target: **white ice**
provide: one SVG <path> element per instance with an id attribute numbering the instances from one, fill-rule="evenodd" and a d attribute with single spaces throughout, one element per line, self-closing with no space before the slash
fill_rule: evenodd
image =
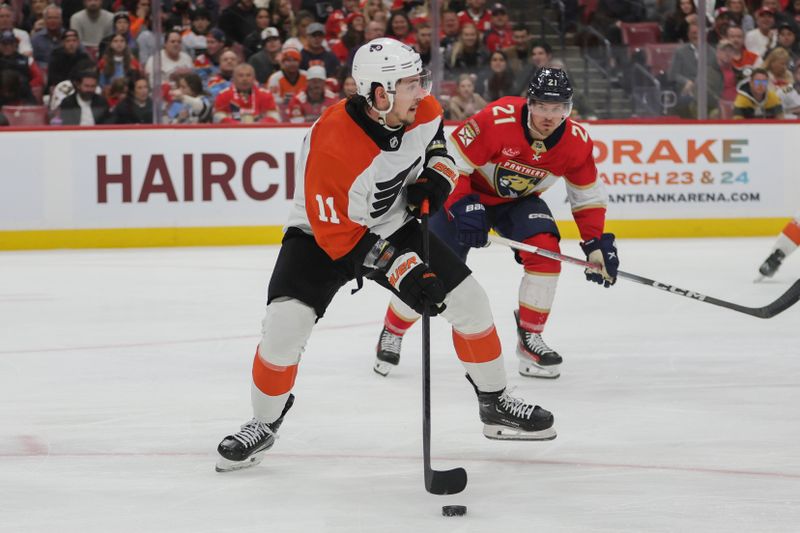
<path id="1" fill-rule="evenodd" d="M 353 296 L 344 288 L 314 332 L 302 361 L 295 391 L 297 400 L 280 431 L 280 440 L 258 468 L 224 474 L 214 473 L 216 443 L 250 417 L 249 372 L 259 334 L 266 286 L 278 247 L 252 247 L 18 252 L 0 254 L 0 532 L 317 532 L 799 531 L 800 515 L 800 304 L 771 320 L 761 320 L 624 281 L 609 290 L 586 282 L 580 269 L 565 264 L 546 340 L 566 358 L 561 379 L 550 381 L 522 378 L 515 370 L 513 316 L 520 270 L 507 250 L 497 245 L 471 253 L 470 264 L 490 295 L 513 392 L 554 411 L 559 438 L 550 442 L 497 442 L 483 438 L 474 395 L 453 352 L 448 327 L 440 318 L 433 322 L 433 467 L 466 467 L 470 481 L 464 494 L 443 497 L 426 494 L 422 481 L 420 332 L 418 325 L 406 337 L 401 365 L 386 379 L 370 370 L 388 294 L 373 284 Z M 756 269 L 769 252 L 773 238 L 713 240 L 619 240 L 622 269 L 745 305 L 761 306 L 777 298 L 800 274 L 800 257 L 790 257 L 774 279 L 755 285 Z M 444 504 L 468 505 L 466 518 L 441 517 Z M 575 241 L 564 241 L 563 252 L 581 255 Z"/>

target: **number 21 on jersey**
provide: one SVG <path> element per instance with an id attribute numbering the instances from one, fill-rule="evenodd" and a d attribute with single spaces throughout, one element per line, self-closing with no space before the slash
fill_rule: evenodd
<path id="1" fill-rule="evenodd" d="M 319 211 L 319 220 L 323 222 L 330 222 L 334 224 L 339 224 L 340 220 L 337 215 L 334 206 L 334 198 L 331 196 L 323 198 L 321 194 L 316 194 L 315 198 L 317 202 Z M 330 217 L 326 212 L 326 205 L 330 213 Z"/>
<path id="2" fill-rule="evenodd" d="M 496 124 L 512 123 L 515 122 L 514 109 L 513 105 L 501 106 L 503 105 L 497 105 L 492 107 L 492 115 L 495 117 L 493 122 Z"/>

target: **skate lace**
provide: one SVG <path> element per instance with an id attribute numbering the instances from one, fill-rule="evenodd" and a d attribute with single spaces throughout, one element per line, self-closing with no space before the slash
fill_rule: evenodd
<path id="1" fill-rule="evenodd" d="M 394 334 L 390 331 L 385 328 L 381 336 L 381 349 L 386 351 L 399 354 L 401 350 L 402 337 Z"/>
<path id="2" fill-rule="evenodd" d="M 254 445 L 266 435 L 272 435 L 275 439 L 277 436 L 271 429 L 267 423 L 261 422 L 255 419 L 241 426 L 241 430 L 232 437 L 246 446 L 250 447 Z"/>
<path id="3" fill-rule="evenodd" d="M 532 352 L 543 355 L 552 353 L 556 353 L 545 343 L 540 334 L 528 332 L 524 332 L 524 341 L 527 348 Z"/>
<path id="4" fill-rule="evenodd" d="M 513 392 L 514 388 L 512 388 L 501 395 L 499 399 L 503 408 L 512 415 L 521 418 L 530 419 L 536 405 L 527 404 L 523 399 L 509 395 Z"/>

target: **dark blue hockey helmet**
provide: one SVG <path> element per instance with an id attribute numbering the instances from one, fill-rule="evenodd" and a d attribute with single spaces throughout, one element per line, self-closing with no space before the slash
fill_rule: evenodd
<path id="1" fill-rule="evenodd" d="M 530 81 L 527 94 L 528 101 L 535 101 L 559 103 L 572 103 L 573 90 L 568 77 L 565 71 L 561 69 L 552 67 L 541 67 L 536 70 Z"/>

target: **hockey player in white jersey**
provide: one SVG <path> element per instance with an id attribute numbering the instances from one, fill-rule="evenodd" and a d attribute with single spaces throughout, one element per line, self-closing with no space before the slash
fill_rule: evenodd
<path id="1" fill-rule="evenodd" d="M 359 94 L 326 110 L 304 139 L 298 166 L 299 181 L 293 207 L 269 285 L 266 314 L 262 323 L 262 337 L 255 354 L 251 378 L 252 419 L 219 443 L 217 470 L 223 472 L 258 464 L 275 441 L 275 436 L 294 400 L 292 392 L 302 352 L 316 322 L 322 318 L 335 293 L 348 281 L 368 278 L 388 289 L 413 309 L 442 315 L 453 327 L 454 348 L 478 397 L 479 413 L 487 437 L 497 439 L 542 440 L 555 438 L 552 413 L 506 393 L 506 373 L 487 295 L 466 266 L 447 246 L 433 236 L 430 243 L 430 267 L 421 260 L 422 230 L 414 215 L 426 199 L 432 212 L 441 208 L 459 176 L 445 147 L 441 107 L 429 93 L 430 78 L 415 50 L 393 39 L 376 39 L 362 46 L 354 56 L 353 71 Z"/>

